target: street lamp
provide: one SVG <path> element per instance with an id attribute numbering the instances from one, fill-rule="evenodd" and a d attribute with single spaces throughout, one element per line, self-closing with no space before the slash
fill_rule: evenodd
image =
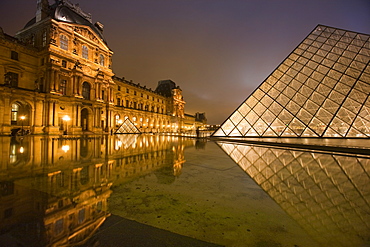
<path id="1" fill-rule="evenodd" d="M 20 116 L 21 122 L 21 135 L 23 135 L 24 131 L 24 127 L 23 129 L 24 124 L 25 116 Z"/>
<path id="2" fill-rule="evenodd" d="M 63 119 L 65 127 L 64 134 L 65 135 L 67 135 L 67 121 L 71 120 L 69 119 L 71 118 L 67 115 L 66 115 L 61 119 Z"/>

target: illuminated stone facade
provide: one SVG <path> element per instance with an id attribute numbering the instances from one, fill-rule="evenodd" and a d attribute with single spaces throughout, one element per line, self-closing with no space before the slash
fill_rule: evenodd
<path id="1" fill-rule="evenodd" d="M 221 126 L 212 136 L 247 137 L 326 137 L 349 138 L 363 138 L 370 137 L 370 100 L 369 96 L 370 88 L 370 39 L 369 35 L 318 25 L 278 67 L 240 106 Z"/>
<path id="2" fill-rule="evenodd" d="M 182 90 L 172 81 L 160 81 L 155 91 L 122 78 L 116 77 L 112 70 L 112 58 L 113 52 L 108 46 L 102 34 L 104 26 L 99 22 L 92 24 L 91 15 L 84 13 L 79 6 L 66 1 L 57 1 L 49 6 L 48 0 L 38 0 L 36 16 L 30 21 L 13 38 L 0 30 L 0 86 L 0 134 L 8 135 L 15 129 L 23 128 L 34 134 L 51 134 L 112 133 L 119 127 L 119 122 L 129 118 L 141 132 L 183 132 L 204 125 L 193 116 L 191 126 L 183 126 L 185 101 L 182 96 Z M 174 84 L 167 93 L 158 89 L 162 84 Z"/>

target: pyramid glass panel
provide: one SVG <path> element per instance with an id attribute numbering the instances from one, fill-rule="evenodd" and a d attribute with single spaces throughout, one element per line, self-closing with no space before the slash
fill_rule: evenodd
<path id="1" fill-rule="evenodd" d="M 128 118 L 124 120 L 124 121 L 121 125 L 117 130 L 115 133 L 118 134 L 139 134 L 141 133 L 135 125 L 134 125 Z"/>
<path id="2" fill-rule="evenodd" d="M 318 25 L 276 69 L 261 84 L 221 126 L 212 136 L 263 137 L 317 137 L 370 138 L 370 64 L 370 35 L 357 33 L 340 29 Z"/>

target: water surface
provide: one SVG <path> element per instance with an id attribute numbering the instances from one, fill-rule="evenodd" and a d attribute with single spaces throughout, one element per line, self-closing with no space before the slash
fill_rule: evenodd
<path id="1" fill-rule="evenodd" d="M 218 143 L 199 139 L 152 135 L 131 135 L 105 136 L 29 136 L 22 138 L 1 137 L 0 186 L 0 211 L 2 218 L 0 222 L 0 243 L 15 244 L 22 246 L 79 246 L 293 246 L 364 246 L 370 242 L 369 214 L 370 190 L 368 186 L 370 165 L 369 158 L 329 153 L 320 153 L 223 142 Z"/>

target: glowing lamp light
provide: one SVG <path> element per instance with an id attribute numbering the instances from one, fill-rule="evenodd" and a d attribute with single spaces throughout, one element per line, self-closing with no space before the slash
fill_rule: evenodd
<path id="1" fill-rule="evenodd" d="M 24 148 L 21 146 L 19 150 L 19 152 L 23 154 L 24 152 Z"/>
<path id="2" fill-rule="evenodd" d="M 67 115 L 65 115 L 62 119 L 65 121 L 69 121 L 70 119 L 71 118 Z"/>
<path id="3" fill-rule="evenodd" d="M 66 154 L 68 150 L 69 151 L 70 148 L 69 145 L 64 145 L 63 144 L 62 149 Z"/>
<path id="4" fill-rule="evenodd" d="M 24 125 L 25 116 L 23 115 L 24 116 L 20 116 L 21 122 L 22 124 L 21 131 L 22 136 L 24 133 L 23 125 Z"/>
<path id="5" fill-rule="evenodd" d="M 67 115 L 66 115 L 61 119 L 65 122 L 65 126 L 64 135 L 67 135 L 67 121 L 71 120 L 69 119 L 71 118 Z"/>

